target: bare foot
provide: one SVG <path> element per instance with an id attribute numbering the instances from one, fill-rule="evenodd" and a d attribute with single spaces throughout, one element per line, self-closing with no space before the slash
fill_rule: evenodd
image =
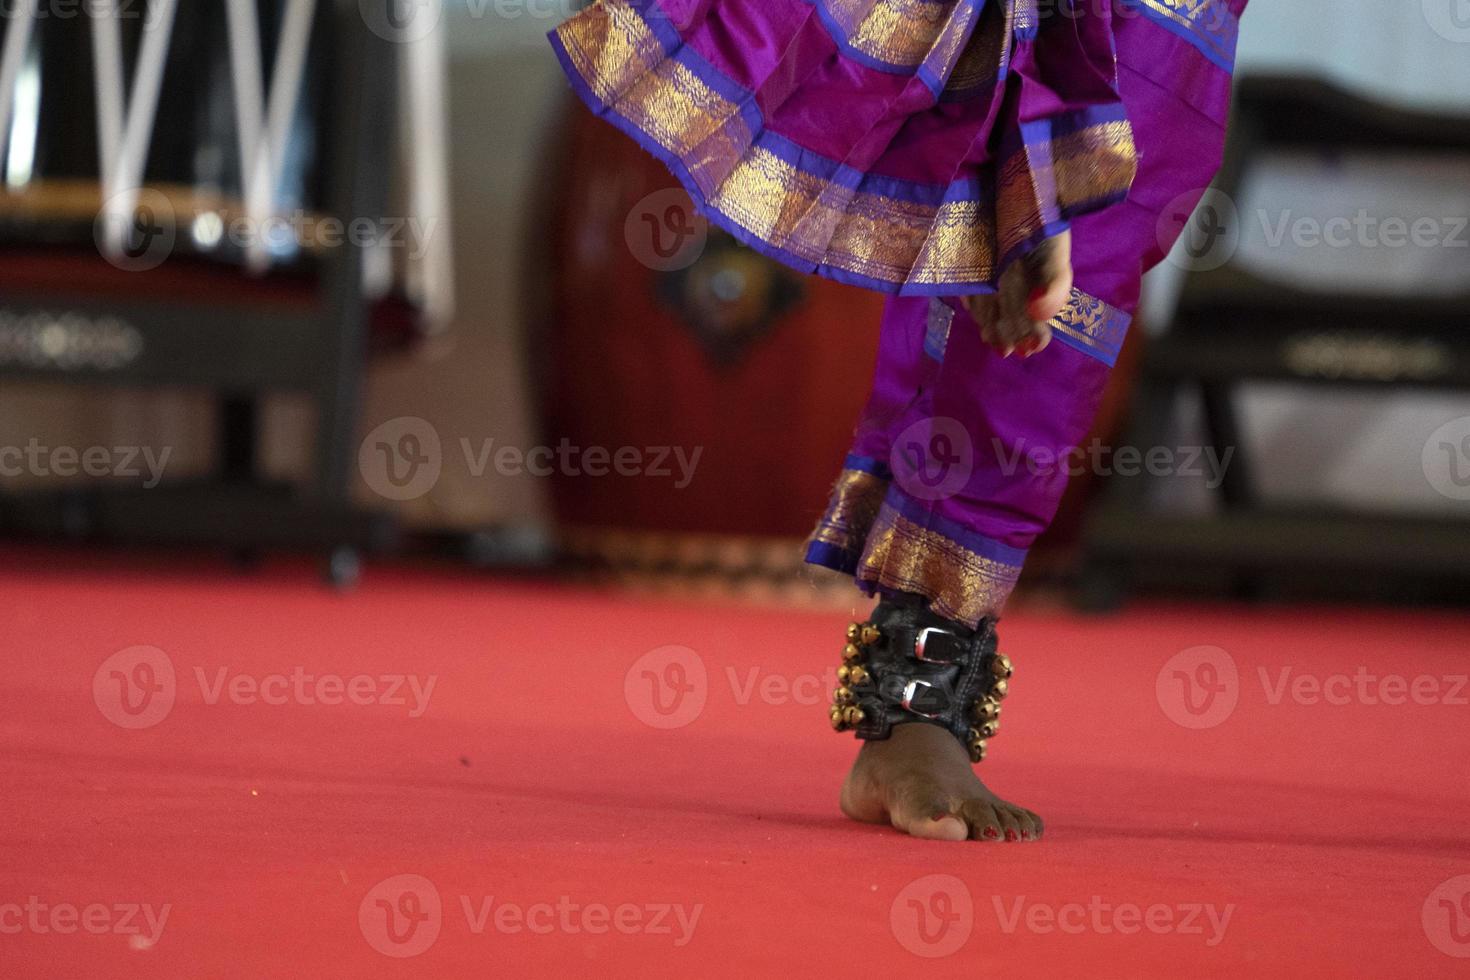
<path id="1" fill-rule="evenodd" d="M 1073 283 L 1070 230 L 1046 240 L 1022 259 L 1013 263 L 1002 273 L 996 294 L 966 297 L 968 309 L 980 327 L 983 340 L 1004 356 L 1016 351 L 1030 357 L 1050 344 L 1052 332 L 1047 322 L 1063 310 L 1070 296 Z"/>
<path id="2" fill-rule="evenodd" d="M 841 790 L 841 809 L 851 819 L 873 823 L 889 822 L 894 828 L 919 838 L 958 841 L 969 839 L 1015 841 L 1040 839 L 1044 824 L 1037 814 L 996 797 L 977 777 L 964 747 L 950 733 L 932 724 L 908 723 L 895 726 L 889 739 L 865 741 Z"/>

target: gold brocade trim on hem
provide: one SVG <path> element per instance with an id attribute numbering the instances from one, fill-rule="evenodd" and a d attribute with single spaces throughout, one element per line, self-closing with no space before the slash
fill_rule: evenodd
<path id="1" fill-rule="evenodd" d="M 942 534 L 915 524 L 885 504 L 869 536 L 854 578 L 860 582 L 886 589 L 925 595 L 936 614 L 974 626 L 984 617 L 998 615 L 1019 579 L 1020 567 L 985 558 Z"/>
<path id="2" fill-rule="evenodd" d="M 888 480 L 871 473 L 854 469 L 844 469 L 834 485 L 827 510 L 808 540 L 808 544 L 815 543 L 829 545 L 856 556 L 861 552 L 870 530 L 877 518 L 889 485 Z"/>
<path id="3" fill-rule="evenodd" d="M 973 190 L 963 194 L 950 187 L 954 199 L 931 203 L 851 187 L 797 165 L 783 142 L 772 134 L 753 132 L 761 117 L 732 81 L 701 77 L 712 70 L 693 57 L 671 56 L 642 13 L 624 3 L 606 0 L 565 21 L 555 32 L 568 64 L 604 110 L 615 114 L 652 147 L 659 147 L 695 194 L 736 231 L 742 231 L 795 267 L 890 291 L 942 292 L 946 287 L 994 286 L 1001 255 L 1009 255 L 1057 220 L 1059 212 L 1126 193 L 1136 166 L 1131 130 L 1124 120 L 1097 125 L 1017 151 L 1000 171 L 996 200 L 978 198 L 987 181 L 977 175 Z"/>
<path id="4" fill-rule="evenodd" d="M 818 0 L 845 43 L 864 56 L 893 67 L 913 69 L 926 64 L 947 74 L 952 67 L 965 38 L 969 19 L 974 14 L 970 5 L 939 0 Z"/>
<path id="5" fill-rule="evenodd" d="M 1090 126 L 1046 142 L 1028 145 L 1015 152 L 1002 166 L 998 181 L 997 225 L 1001 230 L 1000 252 L 1006 255 L 1042 231 L 1046 224 L 1059 219 L 1061 213 L 1093 202 L 1126 195 L 1136 174 L 1137 156 L 1131 125 L 1124 119 Z"/>
<path id="6" fill-rule="evenodd" d="M 996 272 L 993 228 L 979 200 L 960 200 L 931 205 L 850 189 L 803 170 L 754 142 L 737 104 L 721 95 L 687 66 L 664 56 L 656 38 L 636 10 L 609 2 L 568 20 L 556 30 L 570 61 L 598 99 L 679 159 L 710 205 L 752 235 L 800 259 L 886 283 L 928 285 L 969 284 L 992 281 Z"/>
<path id="7" fill-rule="evenodd" d="M 711 204 L 741 226 L 771 244 L 805 260 L 886 282 L 925 284 L 967 283 L 991 280 L 995 272 L 994 242 L 977 200 L 948 202 L 936 207 L 842 187 L 799 168 L 762 147 L 753 147 L 709 197 Z"/>
<path id="8" fill-rule="evenodd" d="M 999 81 L 1008 72 L 1013 43 L 1015 7 L 1007 6 L 1003 15 L 993 4 L 986 4 L 970 41 L 964 48 L 946 82 L 944 97 L 951 100 L 966 97 L 985 91 L 990 85 Z"/>
<path id="9" fill-rule="evenodd" d="M 627 90 L 667 58 L 664 47 L 639 12 L 624 4 L 599 2 L 560 24 L 555 31 L 582 78 L 598 98 L 610 105 L 619 101 Z"/>

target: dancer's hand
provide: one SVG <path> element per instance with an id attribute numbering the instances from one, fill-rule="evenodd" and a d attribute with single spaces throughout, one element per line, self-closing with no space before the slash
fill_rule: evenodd
<path id="1" fill-rule="evenodd" d="M 980 327 L 982 339 L 1004 357 L 1015 351 L 1030 357 L 1050 344 L 1052 332 L 1047 322 L 1063 310 L 1070 296 L 1073 280 L 1070 258 L 1071 234 L 1066 231 L 1046 240 L 1024 258 L 1008 267 L 1000 278 L 998 294 L 967 297 L 969 311 Z"/>

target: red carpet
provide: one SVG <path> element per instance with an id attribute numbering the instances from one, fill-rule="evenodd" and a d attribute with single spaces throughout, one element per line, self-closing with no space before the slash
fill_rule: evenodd
<path id="1" fill-rule="evenodd" d="M 48 568 L 42 555 L 10 559 L 0 585 L 6 682 L 0 689 L 0 974 L 11 977 L 907 976 L 1463 976 L 1470 968 L 1470 690 L 1470 617 L 1448 613 L 1137 605 L 1117 619 L 1019 611 L 1002 632 L 1018 671 L 985 778 L 1048 818 L 1041 844 L 928 844 L 843 820 L 835 808 L 837 784 L 855 744 L 827 730 L 826 698 L 843 620 L 832 615 L 655 601 L 446 573 L 374 569 L 354 596 L 329 595 L 304 571 L 166 573 L 124 564 Z M 666 686 L 658 709 L 649 702 L 650 676 L 680 682 L 682 701 Z M 1190 715 L 1178 670 L 1216 690 L 1194 689 Z"/>

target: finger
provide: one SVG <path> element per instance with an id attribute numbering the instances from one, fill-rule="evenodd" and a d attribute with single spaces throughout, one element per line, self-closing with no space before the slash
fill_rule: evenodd
<path id="1" fill-rule="evenodd" d="M 1016 350 L 1026 357 L 1031 357 L 1043 350 L 1050 344 L 1053 334 L 1049 323 L 1033 324 L 1034 331 L 1031 337 L 1021 343 Z"/>
<path id="2" fill-rule="evenodd" d="M 1027 295 L 1026 316 L 1030 321 L 1044 323 L 1059 314 L 1065 307 L 1070 297 L 1074 280 L 1071 259 L 1071 232 L 1065 231 L 1046 240 L 1021 260 L 1022 271 L 1026 279 Z"/>
<path id="3" fill-rule="evenodd" d="M 1004 356 L 1014 345 L 1006 341 L 1000 331 L 999 320 L 999 300 L 994 294 L 976 298 L 974 306 L 977 314 L 975 318 L 979 326 L 982 341 Z"/>
<path id="4" fill-rule="evenodd" d="M 1032 326 L 1027 313 L 1027 288 L 1024 270 L 1018 265 L 1013 265 L 1002 275 L 997 301 L 999 307 L 996 328 L 1000 341 L 1008 347 L 1015 347 L 1032 335 Z"/>
<path id="5" fill-rule="evenodd" d="M 992 343 L 992 339 L 995 335 L 995 322 L 997 318 L 998 306 L 995 294 L 982 294 L 966 297 L 966 306 L 972 317 L 979 327 L 982 339 L 987 343 Z"/>

